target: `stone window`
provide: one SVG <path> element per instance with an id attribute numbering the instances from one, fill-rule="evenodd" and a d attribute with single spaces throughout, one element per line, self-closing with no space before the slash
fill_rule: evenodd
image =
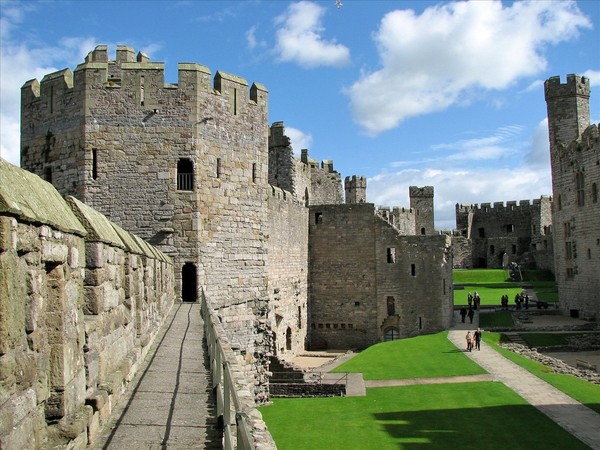
<path id="1" fill-rule="evenodd" d="M 188 191 L 193 191 L 194 181 L 194 173 L 193 164 L 191 160 L 187 158 L 182 158 L 178 160 L 177 167 L 177 190 Z"/>
<path id="2" fill-rule="evenodd" d="M 252 163 L 252 182 L 255 183 L 256 183 L 257 177 L 257 165 L 256 163 Z"/>
<path id="3" fill-rule="evenodd" d="M 348 328 L 351 329 L 353 329 L 353 325 L 351 322 L 349 325 L 348 323 Z"/>
<path id="4" fill-rule="evenodd" d="M 591 259 L 591 249 L 589 248 L 588 247 L 587 252 L 588 259 Z"/>
<path id="5" fill-rule="evenodd" d="M 323 328 L 323 324 L 321 323 L 319 323 L 318 326 L 319 329 L 322 329 Z"/>
<path id="6" fill-rule="evenodd" d="M 395 307 L 395 298 L 392 296 L 388 296 L 386 301 L 387 305 L 387 315 L 389 316 L 393 316 L 396 314 Z"/>
<path id="7" fill-rule="evenodd" d="M 566 271 L 566 278 L 569 279 L 573 279 L 574 277 L 574 272 L 573 268 L 567 268 Z"/>
<path id="8" fill-rule="evenodd" d="M 45 170 L 45 180 L 50 183 L 52 183 L 52 168 L 50 167 L 46 167 Z"/>
<path id="9" fill-rule="evenodd" d="M 315 224 L 321 224 L 323 219 L 322 214 L 321 212 L 316 212 L 315 215 Z"/>
<path id="10" fill-rule="evenodd" d="M 331 324 L 327 323 L 325 325 L 326 329 L 330 329 L 331 328 Z"/>
<path id="11" fill-rule="evenodd" d="M 416 276 L 416 266 L 415 264 L 411 264 L 411 276 Z"/>
<path id="12" fill-rule="evenodd" d="M 584 176 L 583 172 L 578 172 L 576 175 L 576 195 L 577 205 L 581 207 L 585 205 L 585 199 L 584 180 Z"/>
<path id="13" fill-rule="evenodd" d="M 484 238 L 485 236 L 485 229 L 483 228 L 479 228 L 478 231 L 479 238 Z"/>
<path id="14" fill-rule="evenodd" d="M 394 247 L 390 247 L 388 248 L 387 249 L 387 263 L 395 263 L 396 261 L 396 248 Z"/>
<path id="15" fill-rule="evenodd" d="M 297 322 L 297 326 L 300 330 L 302 327 L 302 310 L 300 306 L 298 306 L 298 313 Z"/>
<path id="16" fill-rule="evenodd" d="M 341 329 L 345 329 L 346 328 L 346 324 L 345 323 L 341 323 L 343 324 L 340 324 Z"/>
<path id="17" fill-rule="evenodd" d="M 92 179 L 95 180 L 98 178 L 98 159 L 97 155 L 98 149 L 93 147 L 92 152 Z"/>
<path id="18" fill-rule="evenodd" d="M 216 163 L 216 177 L 219 178 L 221 177 L 221 159 L 219 158 L 217 158 Z"/>
<path id="19" fill-rule="evenodd" d="M 292 349 L 292 331 L 290 327 L 288 327 L 286 331 L 286 350 L 288 350 L 288 351 Z"/>
<path id="20" fill-rule="evenodd" d="M 597 183 L 593 183 L 592 186 L 592 196 L 592 201 L 593 203 L 597 203 L 598 201 L 598 187 Z"/>
<path id="21" fill-rule="evenodd" d="M 559 193 L 557 201 L 558 207 L 559 212 L 561 209 L 562 211 L 562 198 L 560 194 Z"/>
<path id="22" fill-rule="evenodd" d="M 513 233 L 514 231 L 514 225 L 512 224 L 507 224 L 505 227 L 507 233 Z"/>
<path id="23" fill-rule="evenodd" d="M 421 233 L 421 235 L 425 235 L 426 234 L 425 229 L 423 226 L 420 231 Z"/>
<path id="24" fill-rule="evenodd" d="M 355 307 L 359 307 L 360 306 L 360 302 L 356 301 L 355 301 L 354 305 Z"/>
<path id="25" fill-rule="evenodd" d="M 569 241 L 565 242 L 565 259 L 569 260 L 572 259 L 573 255 L 572 254 L 572 248 L 571 243 L 572 242 Z"/>
<path id="26" fill-rule="evenodd" d="M 337 329 L 338 328 L 338 324 L 336 323 L 334 323 L 333 326 L 334 329 Z"/>
<path id="27" fill-rule="evenodd" d="M 490 248 L 490 254 L 493 255 L 495 254 L 495 249 L 494 245 L 491 245 Z"/>
<path id="28" fill-rule="evenodd" d="M 517 248 L 515 244 L 513 244 L 511 249 L 512 251 L 513 256 L 515 253 L 516 255 L 517 249 Z"/>

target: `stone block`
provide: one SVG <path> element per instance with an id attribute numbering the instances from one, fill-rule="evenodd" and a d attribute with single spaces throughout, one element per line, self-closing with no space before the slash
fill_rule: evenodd
<path id="1" fill-rule="evenodd" d="M 41 256 L 43 261 L 55 262 L 60 263 L 66 263 L 69 254 L 69 250 L 68 246 L 63 243 L 54 242 L 46 240 L 42 240 Z"/>
<path id="2" fill-rule="evenodd" d="M 86 255 L 86 266 L 89 268 L 101 268 L 105 265 L 106 261 L 106 256 L 104 250 L 105 246 L 102 242 L 86 242 L 86 247 L 85 251 Z"/>
<path id="3" fill-rule="evenodd" d="M 16 250 L 17 242 L 17 222 L 14 218 L 2 216 L 0 219 L 0 251 L 4 252 L 11 250 Z"/>

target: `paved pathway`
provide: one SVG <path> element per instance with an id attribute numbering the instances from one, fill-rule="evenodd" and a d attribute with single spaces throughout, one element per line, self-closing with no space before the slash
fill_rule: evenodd
<path id="1" fill-rule="evenodd" d="M 143 367 L 131 384 L 131 390 L 120 403 L 120 409 L 115 412 L 113 422 L 104 432 L 96 448 L 111 450 L 154 449 L 200 449 L 221 448 L 221 434 L 216 426 L 214 398 L 212 392 L 206 350 L 203 344 L 203 329 L 199 303 L 175 304 Z"/>
<path id="2" fill-rule="evenodd" d="M 594 449 L 600 450 L 600 414 L 588 408 L 501 355 L 482 341 L 480 351 L 465 352 L 465 354 L 491 374 L 494 381 L 500 381 L 522 397 L 529 403 L 545 414 L 563 428 Z M 476 329 L 478 320 L 477 316 L 472 324 L 462 324 L 459 319 L 455 320 L 456 328 L 449 331 L 448 338 L 460 349 L 465 349 L 466 345 L 465 336 L 465 329 Z"/>

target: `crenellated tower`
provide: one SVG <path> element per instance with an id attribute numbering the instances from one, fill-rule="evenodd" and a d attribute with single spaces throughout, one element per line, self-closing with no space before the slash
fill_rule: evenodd
<path id="1" fill-rule="evenodd" d="M 414 210 L 416 215 L 415 220 L 415 234 L 420 235 L 431 235 L 435 234 L 434 221 L 434 206 L 433 202 L 434 196 L 434 190 L 433 186 L 418 187 L 416 186 L 409 186 L 410 208 Z"/>
<path id="2" fill-rule="evenodd" d="M 344 182 L 345 194 L 345 203 L 350 204 L 366 203 L 366 195 L 367 181 L 366 177 L 353 175 L 352 177 L 346 177 Z"/>
<path id="3" fill-rule="evenodd" d="M 553 195 L 553 210 L 552 217 L 556 276 L 562 308 L 573 316 L 599 319 L 600 315 L 600 280 L 598 276 L 600 269 L 600 193 L 600 141 L 597 124 L 590 125 L 590 81 L 586 77 L 572 74 L 567 76 L 567 83 L 561 83 L 560 77 L 551 77 L 545 83 L 545 97 L 547 104 Z"/>

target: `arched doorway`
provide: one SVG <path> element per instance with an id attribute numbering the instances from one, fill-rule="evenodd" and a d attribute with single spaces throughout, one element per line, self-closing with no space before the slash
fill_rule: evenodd
<path id="1" fill-rule="evenodd" d="M 197 302 L 197 274 L 196 265 L 192 263 L 185 263 L 182 269 L 182 286 L 181 293 L 183 302 Z"/>
<path id="2" fill-rule="evenodd" d="M 384 341 L 386 342 L 395 340 L 399 339 L 399 332 L 398 328 L 394 327 L 388 327 L 384 332 Z"/>

